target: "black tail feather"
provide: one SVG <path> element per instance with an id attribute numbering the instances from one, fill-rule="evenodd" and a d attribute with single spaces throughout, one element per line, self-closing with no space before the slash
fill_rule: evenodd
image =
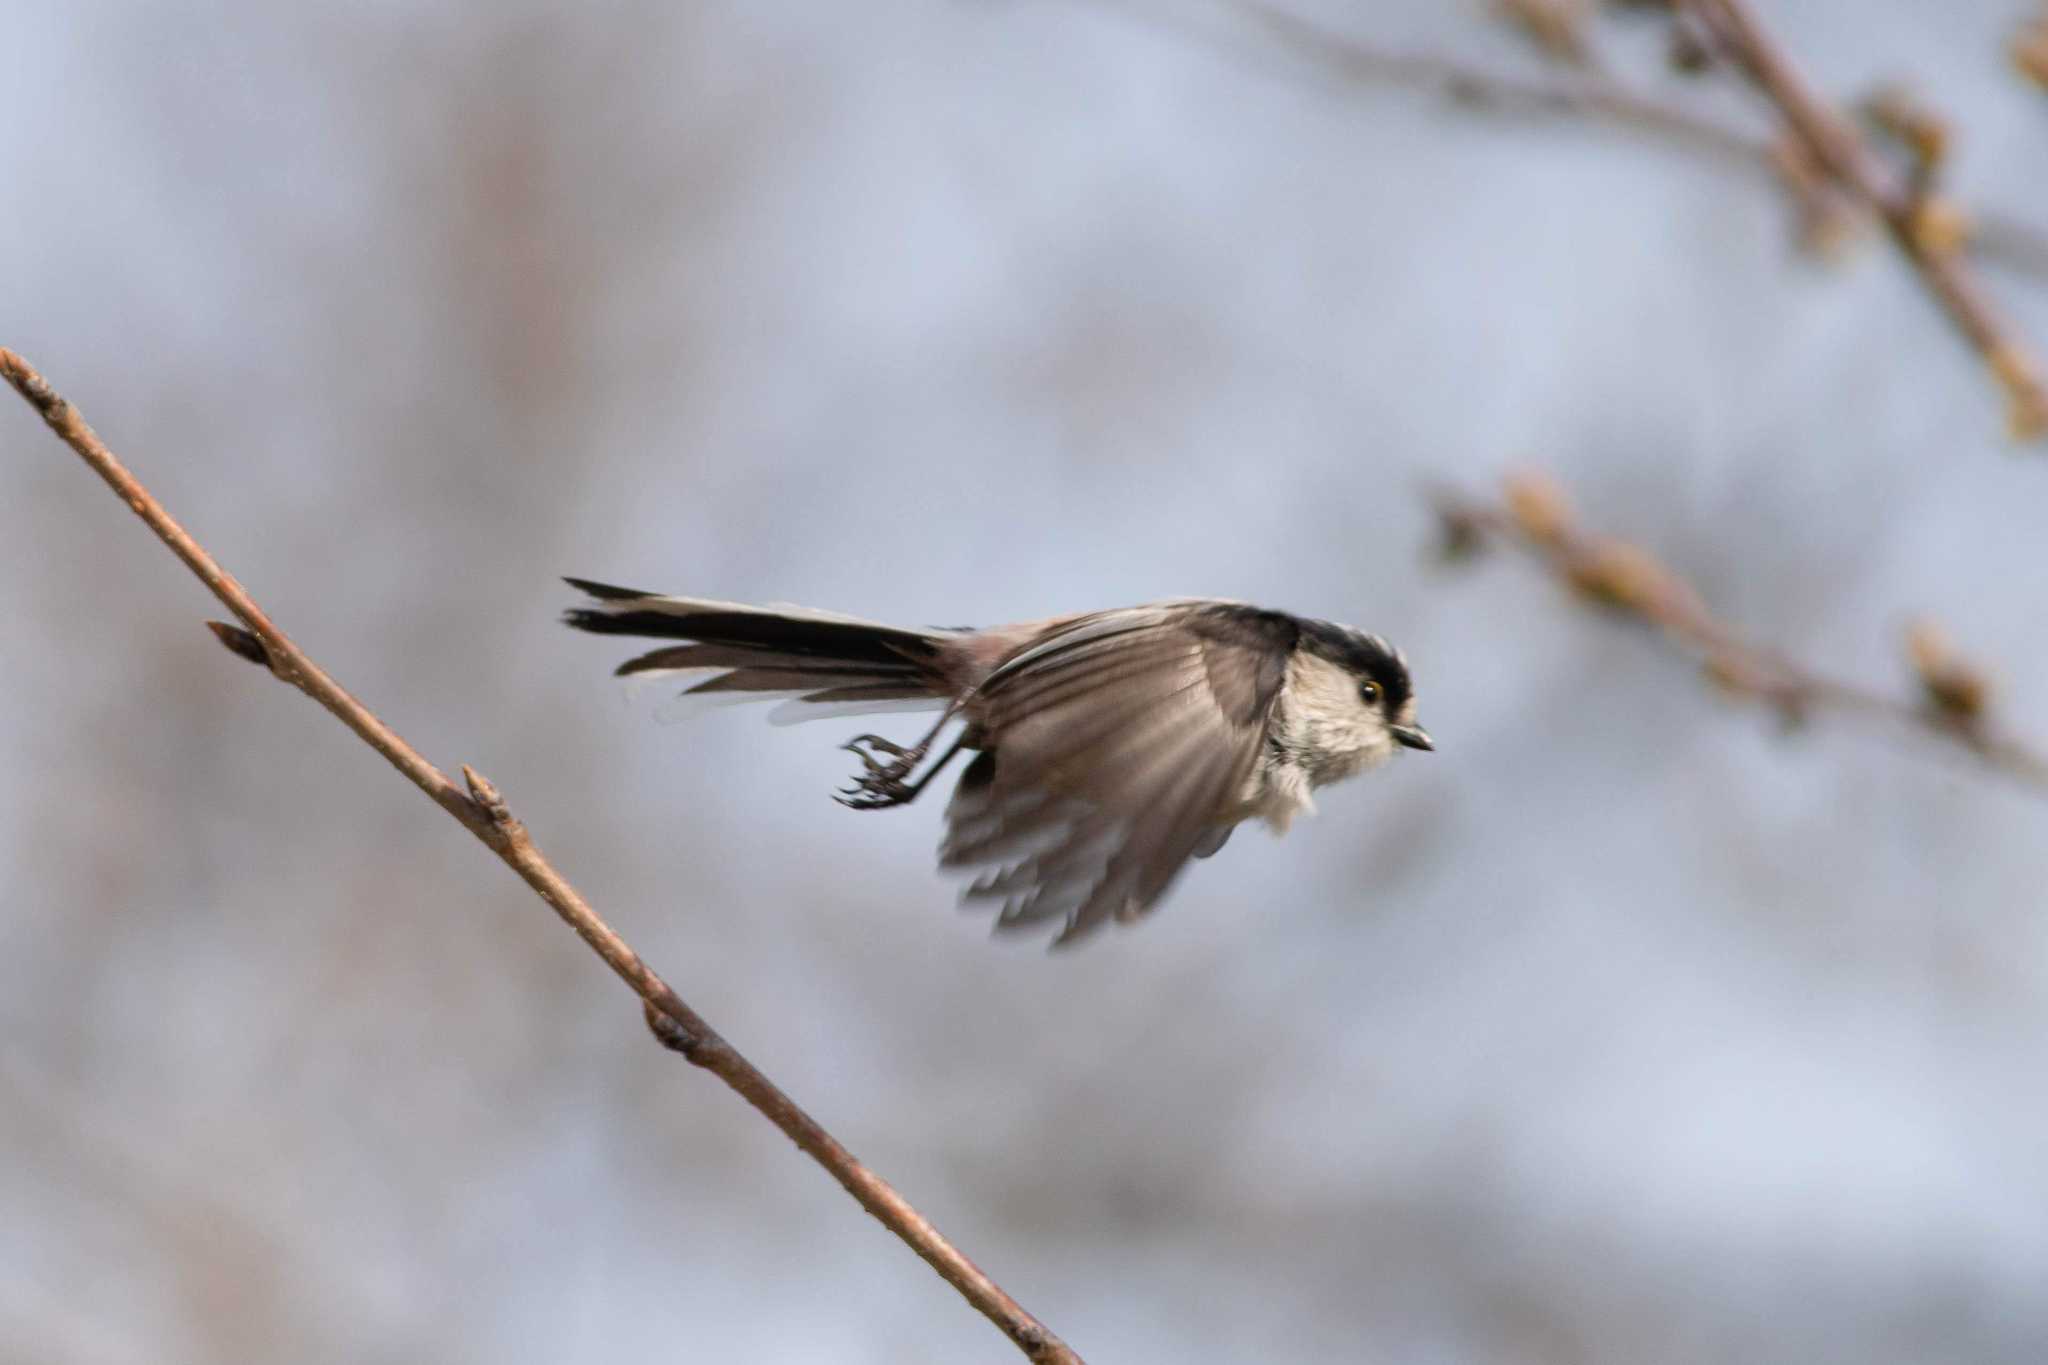
<path id="1" fill-rule="evenodd" d="M 629 600 L 652 597 L 657 595 L 645 591 L 625 588 L 570 576 L 565 576 L 563 581 L 592 597 L 601 600 Z"/>
<path id="2" fill-rule="evenodd" d="M 742 646 L 789 655 L 899 667 L 907 659 L 930 659 L 937 654 L 937 642 L 925 633 L 889 627 L 788 617 L 767 612 L 707 611 L 685 615 L 653 609 L 635 610 L 576 608 L 564 613 L 565 624 L 588 632 Z"/>
<path id="3" fill-rule="evenodd" d="M 562 618 L 569 626 L 592 633 L 695 642 L 651 651 L 618 666 L 619 675 L 686 669 L 730 669 L 689 691 L 800 691 L 815 687 L 850 694 L 832 700 L 868 700 L 945 695 L 939 651 L 947 633 L 903 629 L 794 609 L 754 608 L 703 599 L 667 597 L 570 577 L 566 581 L 601 604 L 569 609 Z"/>

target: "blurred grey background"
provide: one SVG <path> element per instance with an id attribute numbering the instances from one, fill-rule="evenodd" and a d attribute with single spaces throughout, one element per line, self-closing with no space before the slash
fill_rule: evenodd
<path id="1" fill-rule="evenodd" d="M 1828 722 L 1790 740 L 1510 557 L 1438 569 L 1418 481 L 1547 466 L 1597 523 L 1653 545 L 1733 618 L 1843 675 L 1910 693 L 1897 634 L 1924 611 L 1999 666 L 2014 727 L 2048 736 L 2042 457 L 2007 447 L 1989 380 L 1882 243 L 1830 270 L 1799 256 L 1768 184 L 1608 130 L 1479 118 L 1410 94 L 1349 90 L 1269 52 L 1224 10 L 1043 0 L 553 5 L 447 0 L 328 7 L 80 1 L 14 8 L 0 64 L 0 337 L 36 362 L 303 645 L 437 761 L 490 774 L 562 867 L 682 992 L 1091 1361 L 2038 1361 L 2048 1354 L 2048 864 L 2043 802 L 1925 746 Z M 199 623 L 220 610 L 33 418 L 7 399 L 0 727 L 0 1356 L 11 1361 L 1008 1361 L 1010 1347 L 736 1098 L 651 1045 L 631 998 L 508 873 L 324 714 L 218 648 Z M 931 870 L 941 803 L 873 816 L 836 807 L 846 721 L 778 731 L 744 708 L 666 726 L 605 676 L 623 649 L 559 628 L 563 572 L 737 599 L 797 601 L 910 622 L 984 622 L 1177 594 L 1224 594 L 1358 622 L 1407 648 L 1439 751 L 1337 792 L 1283 844 L 1248 830 L 1147 922 L 1061 956 L 987 934 Z M 1772 0 L 1765 12 L 1833 92 L 1911 73 L 1964 130 L 1953 175 L 1964 197 L 2047 222 L 2048 108 L 2001 56 L 2022 0 Z M 1313 10 L 1355 32 L 1526 69 L 1538 60 L 1476 0 Z M 2048 338 L 2048 288 L 1993 271 L 1986 280 L 2035 338 Z M 1611 27 L 1612 59 L 1664 85 L 1653 22 Z M 1709 104 L 1768 126 L 1733 90 Z"/>

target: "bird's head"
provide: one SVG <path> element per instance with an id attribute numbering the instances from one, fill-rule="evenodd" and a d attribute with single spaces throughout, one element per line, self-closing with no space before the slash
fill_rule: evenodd
<path id="1" fill-rule="evenodd" d="M 1399 747 L 1430 751 L 1434 742 L 1417 722 L 1414 689 L 1404 657 L 1379 637 L 1328 622 L 1307 621 L 1289 674 L 1287 689 L 1296 754 L 1316 784 L 1334 781 L 1385 761 Z"/>

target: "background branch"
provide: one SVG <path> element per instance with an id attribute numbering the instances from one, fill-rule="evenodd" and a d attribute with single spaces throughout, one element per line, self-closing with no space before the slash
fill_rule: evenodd
<path id="1" fill-rule="evenodd" d="M 77 453 L 241 622 L 241 627 L 207 623 L 226 646 L 240 656 L 261 663 L 332 713 L 511 867 L 642 999 L 648 1024 L 663 1043 L 726 1083 L 825 1169 L 866 1209 L 915 1251 L 1035 1362 L 1080 1365 L 1080 1358 L 968 1259 L 888 1183 L 865 1166 L 683 1001 L 597 913 L 543 855 L 490 782 L 465 765 L 466 792 L 375 716 L 284 635 L 240 584 L 180 525 L 110 451 L 75 409 L 17 354 L 0 347 L 0 373 L 73 451 Z"/>
<path id="2" fill-rule="evenodd" d="M 1848 230 L 1858 206 L 1817 174 L 1818 168 L 1784 139 L 1773 139 L 1684 104 L 1641 91 L 1604 67 L 1577 61 L 1561 75 L 1515 74 L 1439 53 L 1393 51 L 1322 26 L 1295 13 L 1255 0 L 1235 0 L 1234 6 L 1286 53 L 1348 83 L 1387 85 L 1432 93 L 1477 112 L 1580 120 L 1610 124 L 1723 163 L 1764 171 L 1779 181 L 1809 220 L 1809 241 L 1829 246 Z M 1982 208 L 1970 211 L 1955 246 L 1982 263 L 2032 277 L 2048 278 L 2048 230 L 2007 214 Z"/>
<path id="3" fill-rule="evenodd" d="M 1715 159 L 1764 168 L 1791 194 L 1807 245 L 1828 250 L 1866 213 L 1879 219 L 1950 319 L 1983 360 L 2006 397 L 2008 429 L 2022 441 L 2048 435 L 2048 390 L 2037 358 L 1988 297 L 1969 265 L 1972 257 L 2032 276 L 2048 275 L 2048 233 L 2023 221 L 1991 212 L 1968 212 L 1932 191 L 1932 178 L 1899 179 L 1811 93 L 1784 55 L 1769 42 L 1741 0 L 1685 0 L 1686 13 L 1699 13 L 1721 49 L 1739 59 L 1783 113 L 1790 134 L 1781 140 L 1755 135 L 1712 116 L 1633 89 L 1580 47 L 1563 74 L 1537 77 L 1503 73 L 1439 54 L 1394 52 L 1329 29 L 1263 0 L 1232 0 L 1232 8 L 1253 23 L 1275 46 L 1349 82 L 1388 84 L 1437 93 L 1467 107 L 1503 113 L 1599 120 L 1634 129 Z M 1511 4 L 1508 17 L 1527 28 L 1530 10 Z M 1137 10 L 1157 23 L 1166 17 L 1147 5 Z"/>
<path id="4" fill-rule="evenodd" d="M 1918 177 L 1902 183 L 1871 151 L 1858 134 L 1820 99 L 1789 55 L 1769 36 L 1747 0 L 1681 0 L 1687 11 L 1698 16 L 1754 83 L 1777 106 L 1788 128 L 1835 180 L 1868 203 L 1960 332 L 1982 357 L 2008 399 L 2009 427 L 2017 438 L 2032 439 L 2048 433 L 2048 391 L 2037 359 L 1985 294 L 1949 235 L 1934 226 L 1945 216 L 1929 182 Z"/>
<path id="5" fill-rule="evenodd" d="M 2009 54 L 2016 69 L 2025 77 L 2044 90 L 2048 90 L 2048 4 L 2039 4 L 2035 15 L 2024 22 L 2014 33 L 2009 45 Z"/>
<path id="6" fill-rule="evenodd" d="M 1580 598 L 1656 629 L 1670 642 L 1700 659 L 1706 677 L 1727 694 L 1771 706 L 1788 722 L 1799 723 L 1817 708 L 1846 712 L 1920 731 L 1961 750 L 1992 769 L 2048 794 L 2048 754 L 1994 732 L 1989 722 L 1992 688 L 1984 672 L 1954 652 L 1932 624 L 1917 624 L 1908 636 L 1908 655 L 1923 690 L 1918 704 L 1821 675 L 1778 651 L 1749 642 L 1737 627 L 1714 616 L 1692 586 L 1641 546 L 1580 529 L 1561 490 L 1547 479 L 1524 475 L 1508 479 L 1500 503 L 1477 499 L 1450 488 L 1431 489 L 1431 498 L 1442 521 L 1447 552 L 1456 559 L 1491 541 L 1507 542 L 1529 553 Z"/>

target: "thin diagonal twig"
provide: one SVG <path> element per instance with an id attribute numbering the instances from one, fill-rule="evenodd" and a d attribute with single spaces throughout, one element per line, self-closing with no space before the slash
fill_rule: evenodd
<path id="1" fill-rule="evenodd" d="M 2048 233 L 2019 219 L 1986 210 L 1964 211 L 1943 198 L 1914 196 L 1843 129 L 1848 144 L 1856 147 L 1857 174 L 1844 176 L 1850 163 L 1823 155 L 1809 124 L 1794 119 L 1790 138 L 1761 137 L 1696 110 L 1636 90 L 1598 64 L 1581 63 L 1562 75 L 1533 77 L 1510 74 L 1438 54 L 1392 51 L 1340 34 L 1265 0 L 1231 0 L 1228 6 L 1260 29 L 1275 48 L 1350 83 L 1391 85 L 1436 93 L 1468 108 L 1500 113 L 1603 121 L 1638 131 L 1717 160 L 1765 170 L 1791 194 L 1809 244 L 1829 249 L 1865 214 L 1879 218 L 1966 340 L 1978 352 L 2006 397 L 2008 429 L 2022 441 L 2048 435 L 2048 395 L 2036 357 L 1990 301 L 1970 267 L 1972 260 L 2037 277 L 2048 276 Z M 1130 0 L 1115 3 L 1152 21 L 1213 38 L 1179 16 Z M 1696 7 L 1719 0 L 1684 0 Z"/>
<path id="2" fill-rule="evenodd" d="M 1351 85 L 1403 88 L 1436 95 L 1476 112 L 1604 123 L 1728 165 L 1761 171 L 1773 177 L 1794 196 L 1803 212 L 1838 218 L 1848 206 L 1813 202 L 1828 195 L 1831 185 L 1815 181 L 1806 157 L 1788 157 L 1788 145 L 1695 108 L 1642 91 L 1605 68 L 1572 67 L 1556 74 L 1526 76 L 1436 52 L 1392 50 L 1331 29 L 1290 10 L 1258 0 L 1229 0 L 1228 7 L 1261 31 L 1276 50 Z M 2033 277 L 2048 277 L 2048 230 L 1991 209 L 1973 209 L 1958 248 L 1986 264 Z M 1174 14 L 1131 0 L 1111 0 L 1117 7 L 1197 37 L 1216 39 Z"/>
<path id="3" fill-rule="evenodd" d="M 74 408 L 17 354 L 0 347 L 0 373 L 75 453 L 127 504 L 241 623 L 240 627 L 209 623 L 225 644 L 240 656 L 259 662 L 324 707 L 497 855 L 565 921 L 643 1001 L 646 1019 L 660 1041 L 726 1083 L 838 1181 L 865 1209 L 916 1252 L 1033 1361 L 1051 1365 L 1081 1365 L 1079 1357 L 940 1234 L 902 1195 L 857 1159 L 683 1001 L 598 914 L 544 856 L 489 781 L 465 765 L 466 792 L 406 742 L 307 656 L 271 621 L 245 589 L 180 525 L 110 451 Z"/>
<path id="4" fill-rule="evenodd" d="M 1436 93 L 1469 107 L 1509 112 L 1607 120 L 1664 136 L 1693 149 L 1738 160 L 1761 159 L 1768 151 L 1763 141 L 1713 118 L 1645 95 L 1614 79 L 1580 69 L 1553 76 L 1519 76 L 1438 53 L 1393 51 L 1327 28 L 1289 10 L 1257 0 L 1238 0 L 1232 5 L 1284 51 L 1352 81 L 1382 83 Z"/>
<path id="5" fill-rule="evenodd" d="M 1789 55 L 1771 38 L 1747 0 L 1679 0 L 1705 24 L 1781 114 L 1788 128 L 1835 180 L 1863 200 L 1878 216 L 1896 244 L 1951 320 L 1984 361 L 2007 398 L 2010 429 L 2019 440 L 2048 436 L 2048 383 L 2034 354 L 1986 295 L 1962 254 L 1941 234 L 1927 231 L 1929 199 L 1903 183 L 1874 155 L 1858 134 L 1823 102 Z"/>
<path id="6" fill-rule="evenodd" d="M 1451 550 L 1462 553 L 1490 540 L 1512 544 L 1534 557 L 1578 596 L 1660 632 L 1668 641 L 1701 661 L 1706 676 L 1727 694 L 1765 704 L 1795 723 L 1816 710 L 1833 710 L 1920 731 L 1963 752 L 1990 769 L 2048 795 L 2048 754 L 1994 730 L 1988 717 L 1990 685 L 1979 670 L 1953 654 L 1930 628 L 1917 628 L 1908 647 L 1923 693 L 1920 705 L 1818 673 L 1779 650 L 1752 643 L 1740 629 L 1714 615 L 1690 584 L 1640 546 L 1585 530 L 1576 524 L 1562 493 L 1546 479 L 1524 476 L 1508 480 L 1502 502 L 1485 501 L 1444 486 L 1429 490 Z"/>

